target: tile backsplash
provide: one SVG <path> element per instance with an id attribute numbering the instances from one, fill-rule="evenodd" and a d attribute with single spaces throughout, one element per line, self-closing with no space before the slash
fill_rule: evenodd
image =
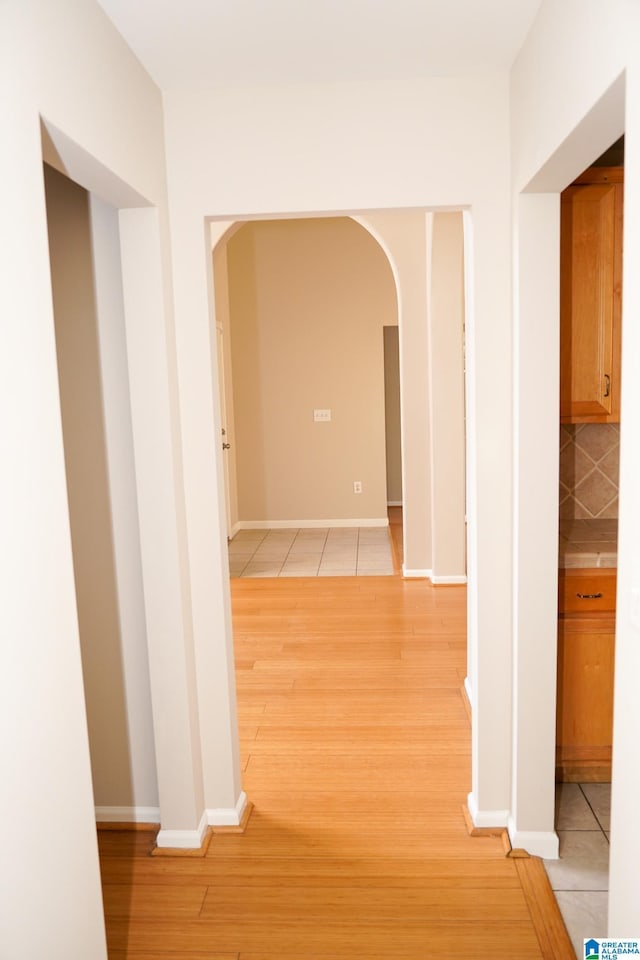
<path id="1" fill-rule="evenodd" d="M 560 519 L 618 518 L 619 424 L 567 424 L 560 427 Z"/>

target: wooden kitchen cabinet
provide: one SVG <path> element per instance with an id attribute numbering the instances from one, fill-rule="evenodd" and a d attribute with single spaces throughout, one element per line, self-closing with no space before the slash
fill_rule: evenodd
<path id="1" fill-rule="evenodd" d="M 609 569 L 577 570 L 560 570 L 559 601 L 556 748 L 556 773 L 559 780 L 579 782 L 610 782 L 613 712 L 613 682 L 615 635 L 615 593 L 616 571 Z"/>
<path id="2" fill-rule="evenodd" d="M 561 422 L 618 422 L 620 418 L 620 351 L 622 260 L 623 167 L 592 167 L 581 176 L 561 194 L 560 331 L 560 372 Z"/>

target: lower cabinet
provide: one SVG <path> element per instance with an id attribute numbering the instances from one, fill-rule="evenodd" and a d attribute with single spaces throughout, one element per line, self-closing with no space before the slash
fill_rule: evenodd
<path id="1" fill-rule="evenodd" d="M 611 760 L 613 705 L 613 682 L 615 635 L 615 570 L 585 571 L 582 583 L 578 571 L 570 571 L 571 589 L 567 591 L 565 576 L 560 572 L 560 614 L 558 624 L 558 650 L 556 760 L 557 779 L 567 781 L 609 781 L 611 777 Z M 611 597 L 611 609 L 587 614 L 564 612 L 567 606 L 574 607 L 574 594 L 579 598 L 601 593 Z"/>

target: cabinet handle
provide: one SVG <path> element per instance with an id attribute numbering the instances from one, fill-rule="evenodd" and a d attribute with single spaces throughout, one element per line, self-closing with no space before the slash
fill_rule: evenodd
<path id="1" fill-rule="evenodd" d="M 610 396 L 610 375 L 606 374 L 605 375 L 605 390 L 604 397 L 607 398 Z"/>
<path id="2" fill-rule="evenodd" d="M 598 593 L 587 594 L 577 593 L 576 596 L 581 599 L 600 599 L 604 595 L 600 592 Z"/>

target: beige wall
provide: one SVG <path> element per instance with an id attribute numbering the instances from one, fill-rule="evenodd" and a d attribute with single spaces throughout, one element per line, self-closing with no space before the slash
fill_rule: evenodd
<path id="1" fill-rule="evenodd" d="M 431 238 L 430 342 L 431 434 L 433 582 L 456 582 L 466 577 L 465 508 L 465 460 L 464 307 L 464 250 L 462 213 L 434 213 Z"/>
<path id="2" fill-rule="evenodd" d="M 387 499 L 388 503 L 402 504 L 402 459 L 399 349 L 399 331 L 397 326 L 384 326 L 384 366 L 385 388 L 385 422 Z"/>
<path id="3" fill-rule="evenodd" d="M 49 243 L 66 470 L 79 627 L 95 802 L 98 808 L 128 808 L 127 819 L 136 819 L 135 807 L 158 807 L 137 525 L 137 512 L 124 340 L 117 342 L 117 317 L 113 307 L 105 319 L 101 345 L 97 305 L 106 303 L 95 282 L 89 193 L 52 168 L 45 166 Z M 124 566 L 119 583 L 116 565 L 119 558 Z M 107 430 L 111 430 L 111 463 L 109 463 Z M 115 484 L 115 504 L 112 500 L 111 484 Z M 113 212 L 117 243 L 117 213 Z M 108 366 L 103 370 L 100 362 L 106 358 Z M 103 205 L 97 215 L 108 213 Z"/>
<path id="4" fill-rule="evenodd" d="M 239 519 L 244 522 L 373 519 L 386 521 L 383 337 L 383 326 L 398 321 L 395 288 L 390 266 L 380 246 L 362 227 L 345 217 L 310 220 L 268 221 L 245 224 L 228 242 L 228 254 Z M 314 423 L 313 411 L 317 408 L 332 410 L 331 423 Z M 353 494 L 353 481 L 362 481 L 362 495 Z"/>
<path id="5" fill-rule="evenodd" d="M 429 215 L 419 209 L 393 212 L 377 212 L 357 217 L 358 221 L 372 232 L 387 253 L 392 264 L 398 292 L 399 354 L 401 389 L 401 422 L 403 505 L 403 574 L 408 577 L 429 577 L 432 572 L 431 469 L 431 430 L 429 378 L 429 350 L 427 272 L 428 261 L 427 238 L 427 222 Z"/>

